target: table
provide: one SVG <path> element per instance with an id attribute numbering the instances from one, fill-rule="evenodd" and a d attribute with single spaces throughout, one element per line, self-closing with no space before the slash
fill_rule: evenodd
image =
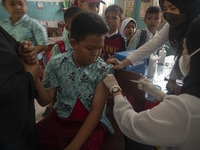
<path id="1" fill-rule="evenodd" d="M 156 85 L 158 85 L 158 88 L 162 88 L 161 89 L 164 93 L 168 93 L 169 92 L 166 88 L 166 85 L 168 81 L 169 77 L 169 75 L 173 67 L 174 63 L 174 55 L 170 55 L 165 58 L 165 62 L 162 64 L 157 64 L 157 68 L 155 74 L 153 78 L 148 78 L 150 81 Z M 150 100 L 151 101 L 152 101 L 155 99 L 153 98 L 147 94 L 146 93 L 146 98 Z M 147 66 L 145 71 L 145 75 L 143 75 L 147 77 L 148 71 L 148 66 Z M 181 85 L 182 83 L 181 79 L 176 81 Z"/>

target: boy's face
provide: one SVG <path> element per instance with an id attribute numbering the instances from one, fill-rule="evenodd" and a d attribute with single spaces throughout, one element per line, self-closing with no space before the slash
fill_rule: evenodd
<path id="1" fill-rule="evenodd" d="M 73 51 L 73 60 L 77 67 L 83 66 L 87 66 L 95 62 L 96 59 L 100 56 L 102 49 L 102 48 L 104 44 L 105 35 L 104 35 L 92 34 L 94 35 L 90 35 L 86 36 L 86 38 L 78 43 L 78 42 L 75 41 L 75 39 L 70 39 L 70 43 L 72 47 Z"/>
<path id="2" fill-rule="evenodd" d="M 12 19 L 17 20 L 18 20 L 26 14 L 26 10 L 27 8 L 25 0 L 5 0 L 4 4 L 3 5 L 6 10 L 10 13 Z"/>
<path id="3" fill-rule="evenodd" d="M 122 19 L 120 18 L 118 13 L 117 12 L 113 12 L 112 11 L 108 12 L 105 16 L 105 18 L 106 22 L 110 29 L 109 32 L 109 34 L 111 34 L 117 31 L 120 26 L 122 22 Z"/>
<path id="4" fill-rule="evenodd" d="M 126 37 L 129 37 L 135 34 L 136 30 L 136 26 L 134 22 L 132 21 L 130 21 L 126 26 L 124 29 L 124 34 L 125 32 Z"/>
<path id="5" fill-rule="evenodd" d="M 80 2 L 79 0 L 79 4 L 78 4 L 80 8 L 81 8 L 86 11 L 90 11 L 94 12 L 98 14 L 99 12 L 99 10 L 100 2 L 90 3 L 83 1 L 85 2 Z"/>
<path id="6" fill-rule="evenodd" d="M 144 21 L 146 23 L 147 27 L 151 32 L 155 32 L 160 24 L 160 22 L 161 24 L 163 20 L 161 14 L 162 13 L 155 13 L 151 14 L 147 13 L 145 18 Z"/>

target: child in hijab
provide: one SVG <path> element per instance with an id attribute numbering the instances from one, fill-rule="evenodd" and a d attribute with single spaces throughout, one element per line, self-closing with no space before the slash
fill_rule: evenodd
<path id="1" fill-rule="evenodd" d="M 125 38 L 126 46 L 127 46 L 131 37 L 136 33 L 137 25 L 136 21 L 132 18 L 128 18 L 126 19 L 122 22 L 122 24 L 120 30 L 121 35 Z"/>

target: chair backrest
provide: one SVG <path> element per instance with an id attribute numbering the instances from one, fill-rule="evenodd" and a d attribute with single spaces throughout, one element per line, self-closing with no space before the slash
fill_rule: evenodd
<path id="1" fill-rule="evenodd" d="M 126 96 L 129 101 L 132 105 L 134 109 L 134 110 L 138 112 L 143 110 L 144 105 L 145 101 L 145 95 L 144 91 L 138 89 L 137 87 L 137 83 L 132 82 L 129 80 L 137 80 L 143 77 L 142 75 L 138 73 L 132 72 L 125 70 L 115 70 L 115 74 L 114 72 L 115 77 L 117 80 L 119 84 L 122 89 L 123 95 Z"/>
<path id="2" fill-rule="evenodd" d="M 137 80 L 143 77 L 141 74 L 124 70 L 115 70 L 115 72 L 114 74 L 119 84 L 122 89 L 123 95 L 127 97 L 127 98 L 133 107 L 136 112 L 142 111 L 145 103 L 145 93 L 137 88 L 137 83 L 132 82 L 129 80 Z M 105 138 L 103 146 L 103 150 L 125 150 L 125 145 L 123 135 L 116 122 L 114 119 L 114 118 L 113 114 L 108 111 L 107 114 L 107 116 L 111 122 L 115 132 L 113 135 L 110 134 L 106 134 L 106 138 Z M 111 107 L 107 110 L 111 109 L 111 112 L 114 104 L 112 101 L 113 101 L 113 99 L 109 99 L 108 102 L 111 101 L 109 106 Z"/>

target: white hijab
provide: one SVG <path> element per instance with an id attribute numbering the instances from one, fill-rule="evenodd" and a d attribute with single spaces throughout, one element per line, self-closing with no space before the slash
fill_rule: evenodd
<path id="1" fill-rule="evenodd" d="M 124 32 L 124 30 L 127 25 L 130 21 L 133 21 L 135 24 L 137 29 L 137 24 L 135 20 L 132 18 L 128 18 L 126 19 L 122 22 L 122 24 L 120 30 L 120 34 L 124 37 L 126 38 L 126 36 Z"/>

